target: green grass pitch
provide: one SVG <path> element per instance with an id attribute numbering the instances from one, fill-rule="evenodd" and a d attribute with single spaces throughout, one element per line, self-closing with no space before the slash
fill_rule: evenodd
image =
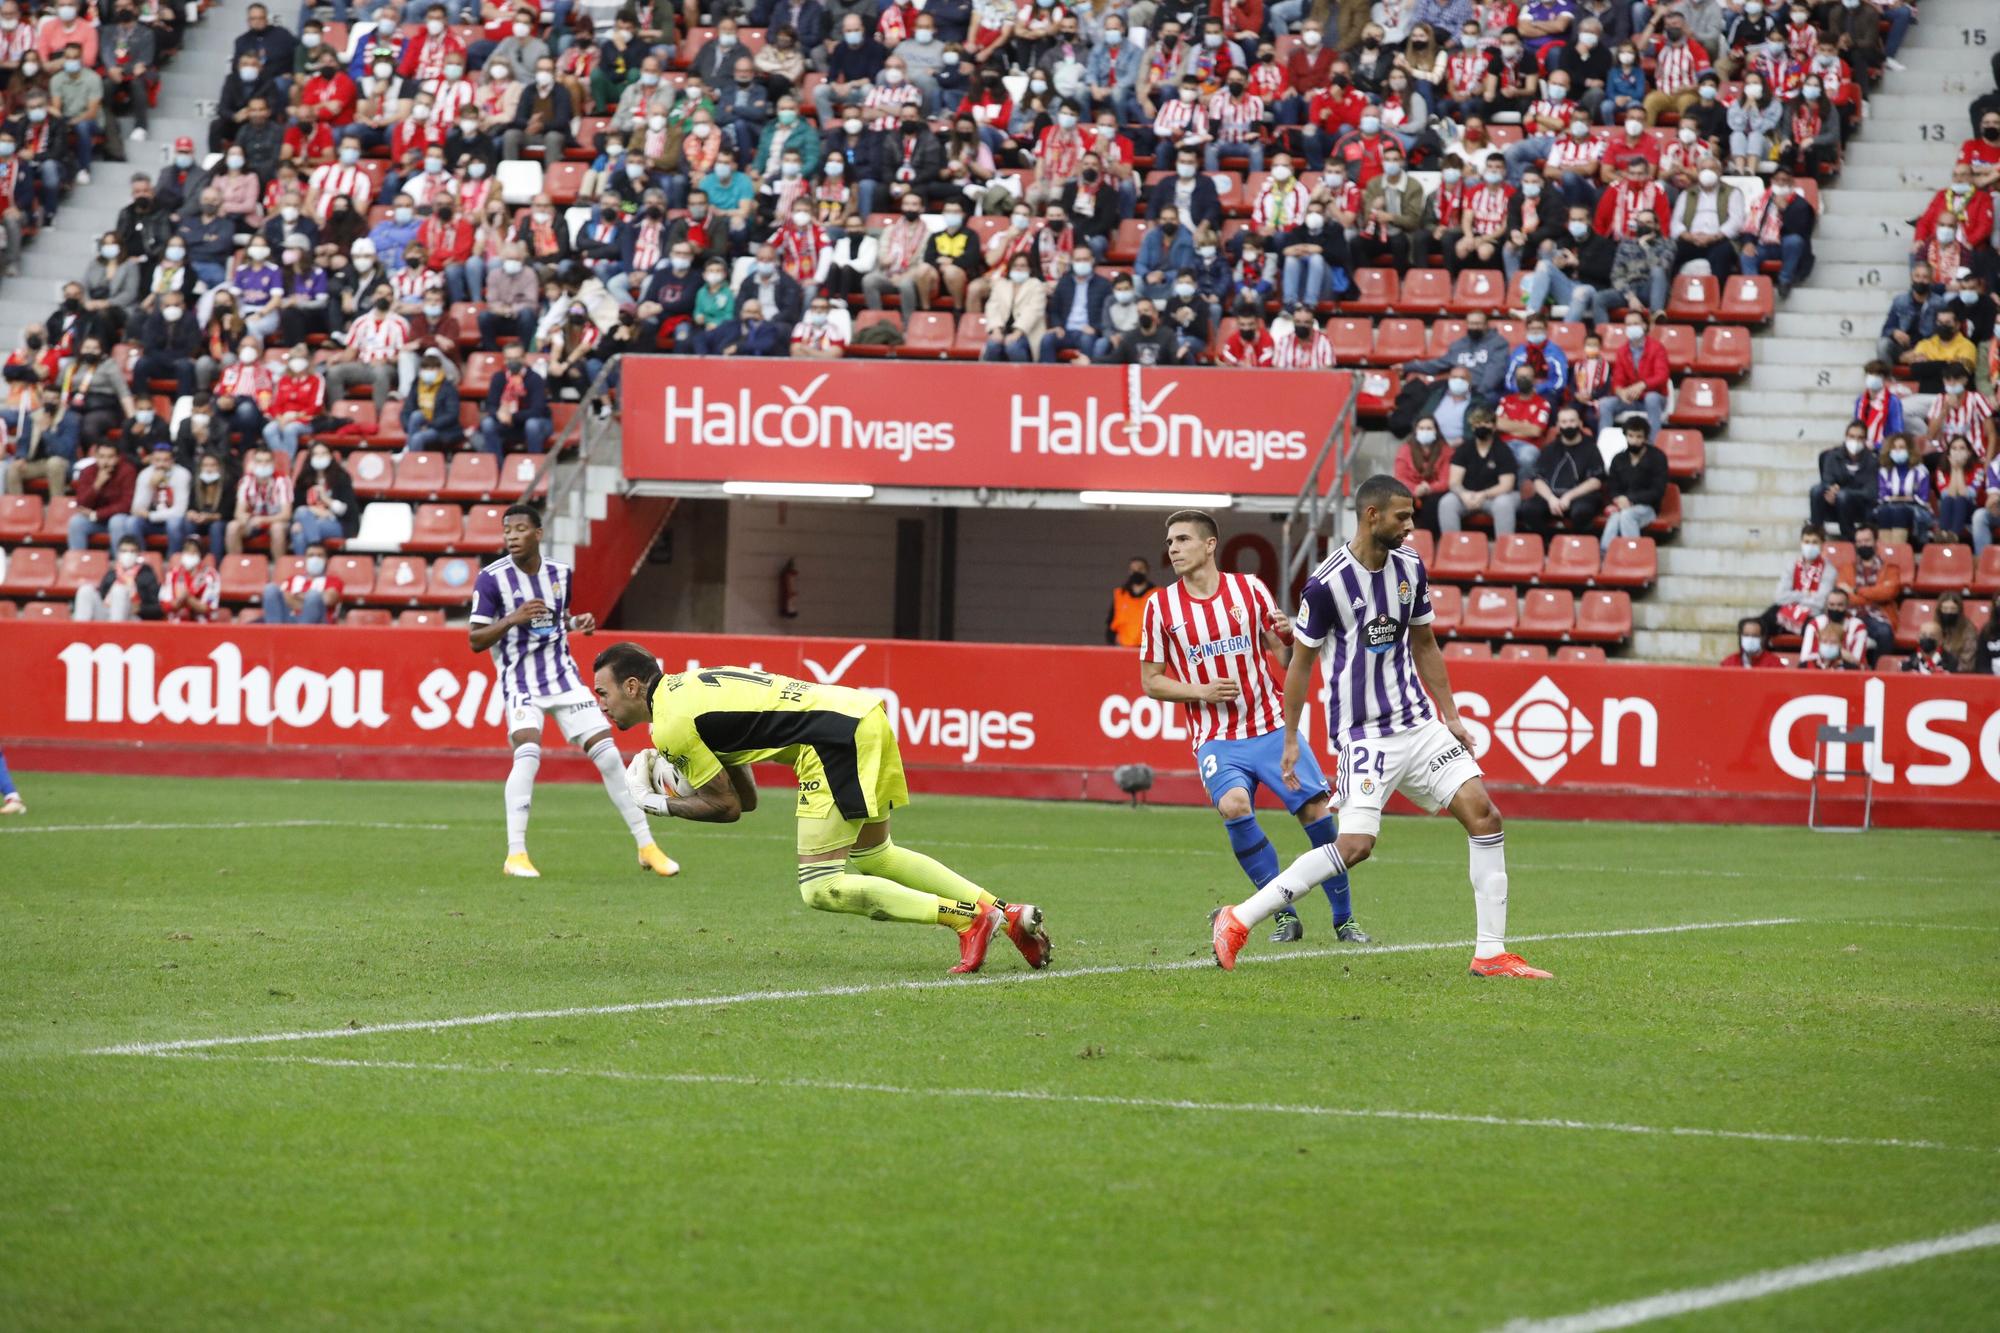
<path id="1" fill-rule="evenodd" d="M 948 982 L 949 932 L 811 913 L 797 900 L 785 793 L 733 828 L 660 826 L 681 878 L 645 878 L 599 789 L 543 784 L 529 841 L 543 880 L 501 879 L 500 785 L 150 780 L 24 774 L 31 815 L 0 827 L 0 1328 L 399 1329 L 1490 1329 L 2000 1222 L 2000 837 L 1515 821 L 1509 831 L 1513 931 L 1523 955 L 1558 974 L 1551 984 L 1480 982 L 1465 976 L 1473 916 L 1462 833 L 1446 820 L 1393 819 L 1354 883 L 1358 913 L 1384 950 L 1339 947 L 1315 898 L 1302 946 L 1253 945 L 1234 975 L 1207 966 L 1206 912 L 1246 888 L 1212 812 L 922 797 L 895 818 L 898 838 L 1049 914 L 1055 967 L 1033 980 L 1003 939 L 976 983 Z M 1671 1329 L 1989 1329 L 2000 1304 L 2000 1249 L 1989 1248 L 1684 1315 Z M 105 1047 L 288 1033 L 323 1035 L 142 1054 L 91 1054 Z M 1305 846 L 1296 826 L 1265 816 L 1284 859 Z M 508 1021 L 375 1028 L 508 1012 Z M 1728 922 L 1771 923 L 1653 934 L 1620 932 Z"/>

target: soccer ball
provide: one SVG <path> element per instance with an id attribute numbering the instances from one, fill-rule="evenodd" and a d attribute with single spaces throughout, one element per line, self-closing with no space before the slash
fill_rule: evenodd
<path id="1" fill-rule="evenodd" d="M 683 772 L 664 755 L 655 750 L 648 748 L 636 754 L 626 768 L 628 786 L 636 800 L 649 796 L 664 797 L 686 797 L 692 790 Z"/>

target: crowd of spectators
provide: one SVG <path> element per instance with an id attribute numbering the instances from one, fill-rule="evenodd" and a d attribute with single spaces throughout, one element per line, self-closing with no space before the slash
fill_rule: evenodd
<path id="1" fill-rule="evenodd" d="M 1993 230 L 1994 192 L 2000 185 L 2000 56 L 1992 64 L 1995 87 L 1978 95 L 1967 109 L 1970 130 L 1949 166 L 1949 179 L 1909 223 L 1908 283 L 1891 300 L 1878 335 L 1877 356 L 1860 369 L 1860 385 L 1843 438 L 1818 456 L 1819 476 L 1809 494 L 1800 555 L 1781 578 L 1774 606 L 1743 626 L 1744 654 L 1756 660 L 1772 642 L 1800 636 L 1798 665 L 1818 669 L 1864 669 L 1895 653 L 1906 575 L 1886 547 L 1921 553 L 1930 544 L 1971 547 L 1973 570 L 2000 532 L 2000 423 L 1994 389 L 2000 354 L 1994 335 L 2000 261 Z M 1915 651 L 1899 660 L 1906 671 L 1989 671 L 2000 661 L 2000 605 L 1967 604 L 1959 592 L 1948 590 L 1936 600 L 1934 618 L 1916 626 Z M 1852 560 L 1838 569 L 1826 553 L 1827 541 L 1842 539 Z"/>

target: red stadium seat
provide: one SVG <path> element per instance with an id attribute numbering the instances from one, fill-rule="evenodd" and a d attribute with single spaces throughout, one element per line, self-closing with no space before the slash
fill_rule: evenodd
<path id="1" fill-rule="evenodd" d="M 1566 645 L 1556 650 L 1555 659 L 1562 662 L 1583 663 L 1603 663 L 1608 660 L 1602 647 L 1594 645 Z"/>
<path id="2" fill-rule="evenodd" d="M 1521 637 L 1547 641 L 1561 641 L 1569 637 L 1575 623 L 1574 595 L 1567 588 L 1536 588 L 1528 591 L 1521 602 L 1518 633 Z"/>
<path id="3" fill-rule="evenodd" d="M 1439 585 L 1435 584 L 1429 589 L 1434 615 L 1434 632 L 1441 636 L 1449 636 L 1457 632 L 1462 614 L 1462 595 L 1459 588 L 1450 584 Z"/>
<path id="4" fill-rule="evenodd" d="M 1453 317 L 1440 317 L 1428 321 L 1427 355 L 1440 358 L 1452 344 L 1465 334 L 1465 320 Z"/>
<path id="5" fill-rule="evenodd" d="M 1927 593 L 1962 592 L 1970 588 L 1974 581 L 1975 567 L 1971 547 L 1963 545 L 1934 543 L 1925 547 L 1917 568 L 1914 586 L 1917 591 Z"/>
<path id="6" fill-rule="evenodd" d="M 461 501 L 485 501 L 495 497 L 499 482 L 499 464 L 493 456 L 482 451 L 459 452 L 452 457 L 444 482 L 436 493 L 443 498 Z"/>
<path id="7" fill-rule="evenodd" d="M 1504 276 L 1490 269 L 1467 269 L 1460 273 L 1454 288 L 1450 307 L 1454 313 L 1462 315 L 1483 311 L 1496 316 L 1505 308 L 1507 291 Z"/>
<path id="8" fill-rule="evenodd" d="M 1129 266 L 1136 262 L 1145 233 L 1154 225 L 1147 219 L 1130 218 L 1122 221 L 1111 235 L 1106 254 L 1107 261 L 1112 265 Z"/>
<path id="9" fill-rule="evenodd" d="M 1495 538 L 1485 573 L 1486 581 L 1501 583 L 1534 583 L 1540 579 L 1544 561 L 1543 539 L 1537 534 L 1514 534 Z"/>
<path id="10" fill-rule="evenodd" d="M 1453 296 L 1450 275 L 1443 270 L 1431 269 L 1413 269 L 1404 276 L 1395 309 L 1405 314 L 1421 316 L 1436 316 L 1442 314 L 1450 304 Z"/>
<path id="11" fill-rule="evenodd" d="M 1677 376 L 1685 374 L 1693 368 L 1696 355 L 1696 335 L 1694 329 L 1686 325 L 1661 323 L 1654 327 L 1653 334 L 1660 342 L 1667 355 L 1670 373 Z"/>
<path id="12" fill-rule="evenodd" d="M 1394 308 L 1399 300 L 1401 287 L 1397 272 L 1390 268 L 1364 268 L 1356 271 L 1352 276 L 1357 292 L 1342 302 L 1343 309 L 1357 315 L 1374 316 L 1384 315 Z"/>
<path id="13" fill-rule="evenodd" d="M 431 566 L 424 600 L 428 605 L 453 606 L 467 604 L 471 599 L 473 584 L 480 571 L 480 562 L 468 557 L 452 556 L 435 561 Z"/>
<path id="14" fill-rule="evenodd" d="M 1619 538 L 1614 540 L 1609 550 L 1604 552 L 1597 581 L 1605 586 L 1642 588 L 1650 586 L 1657 577 L 1657 548 L 1653 538 L 1644 536 L 1637 538 Z"/>
<path id="15" fill-rule="evenodd" d="M 278 555 L 271 560 L 272 580 L 281 584 L 287 583 L 295 576 L 303 572 L 304 558 L 287 555 Z"/>
<path id="16" fill-rule="evenodd" d="M 558 207 L 567 207 L 576 203 L 582 181 L 589 168 L 589 163 L 580 161 L 563 161 L 545 165 L 543 179 L 543 189 Z"/>
<path id="17" fill-rule="evenodd" d="M 1878 554 L 1885 564 L 1893 564 L 1901 571 L 1904 587 L 1911 587 L 1915 585 L 1916 571 L 1915 558 L 1909 543 L 1883 542 L 1878 549 Z"/>
<path id="18" fill-rule="evenodd" d="M 466 511 L 463 530 L 459 545 L 464 550 L 486 553 L 500 550 L 503 543 L 502 525 L 503 505 L 475 505 Z"/>
<path id="19" fill-rule="evenodd" d="M 483 399 L 495 374 L 501 367 L 503 358 L 500 352 L 474 352 L 467 357 L 459 390 L 462 401 L 474 401 Z"/>
<path id="20" fill-rule="evenodd" d="M 499 474 L 492 498 L 510 501 L 526 497 L 531 487 L 535 487 L 543 461 L 540 455 L 524 454 L 509 454 L 500 467 Z M 537 494 L 545 494 L 548 480 L 544 475 L 537 490 Z"/>
<path id="21" fill-rule="evenodd" d="M 1423 322 L 1417 319 L 1391 318 L 1380 321 L 1376 327 L 1371 363 L 1376 365 L 1397 366 L 1409 361 L 1423 359 L 1426 353 L 1427 328 Z"/>
<path id="22" fill-rule="evenodd" d="M 413 609 L 401 611 L 394 621 L 398 628 L 430 628 L 443 627 L 448 624 L 446 616 L 439 610 Z"/>
<path id="23" fill-rule="evenodd" d="M 1518 617 L 1518 601 L 1516 591 L 1511 587 L 1482 586 L 1468 591 L 1459 631 L 1467 636 L 1486 638 L 1507 638 L 1514 631 Z"/>
<path id="24" fill-rule="evenodd" d="M 1935 618 L 1936 601 L 1925 598 L 1907 598 L 1902 601 L 1896 627 L 1895 640 L 1898 646 L 1907 649 L 1914 648 L 1917 644 L 1922 624 Z"/>
<path id="25" fill-rule="evenodd" d="M 1751 336 L 1744 328 L 1727 325 L 1711 325 L 1701 331 L 1697 345 L 1693 368 L 1699 374 L 1736 378 L 1747 372 L 1751 364 Z"/>
<path id="26" fill-rule="evenodd" d="M 1552 537 L 1544 562 L 1542 579 L 1545 583 L 1578 586 L 1586 586 L 1598 578 L 1600 546 L 1596 539 L 1582 535 L 1566 534 Z"/>
<path id="27" fill-rule="evenodd" d="M 11 545 L 29 540 L 42 525 L 44 505 L 41 496 L 27 495 L 0 495 L 0 544 Z"/>
<path id="28" fill-rule="evenodd" d="M 341 622 L 352 627 L 389 627 L 392 623 L 391 613 L 387 609 L 359 607 L 354 607 L 346 612 Z"/>
<path id="29" fill-rule="evenodd" d="M 26 604 L 21 611 L 21 619 L 38 619 L 46 621 L 69 621 L 71 617 L 71 609 L 69 603 L 62 601 L 39 601 Z"/>
<path id="30" fill-rule="evenodd" d="M 1372 322 L 1364 318 L 1336 317 L 1327 320 L 1324 329 L 1333 348 L 1337 365 L 1354 366 L 1366 363 L 1372 357 L 1374 332 Z"/>
<path id="31" fill-rule="evenodd" d="M 1726 381 L 1708 377 L 1690 377 L 1680 382 L 1668 425 L 1719 431 L 1726 425 L 1729 417 L 1729 389 Z"/>
<path id="32" fill-rule="evenodd" d="M 1405 544 L 1417 554 L 1420 560 L 1427 568 L 1433 563 L 1435 551 L 1435 539 L 1429 531 L 1420 528 L 1413 531 Z"/>
<path id="33" fill-rule="evenodd" d="M 1717 281 L 1713 276 L 1681 275 L 1673 279 L 1665 315 L 1668 320 L 1681 323 L 1704 324 L 1710 322 L 1718 300 Z"/>
<path id="34" fill-rule="evenodd" d="M 1629 637 L 1633 628 L 1629 594 L 1621 590 L 1593 590 L 1583 594 L 1579 600 L 1573 636 L 1576 640 L 1600 643 L 1618 643 Z"/>
<path id="35" fill-rule="evenodd" d="M 1473 640 L 1455 640 L 1443 645 L 1443 655 L 1449 660 L 1490 660 L 1493 656 L 1492 646 L 1486 642 Z"/>
<path id="36" fill-rule="evenodd" d="M 372 589 L 376 576 L 376 563 L 374 557 L 366 555 L 332 555 L 328 562 L 328 572 L 341 580 L 344 592 L 351 596 L 365 594 Z"/>
<path id="37" fill-rule="evenodd" d="M 393 481 L 384 493 L 393 498 L 417 501 L 435 499 L 445 486 L 446 466 L 445 455 L 435 452 L 404 453 L 397 461 Z"/>
<path id="38" fill-rule="evenodd" d="M 81 508 L 73 496 L 66 495 L 60 499 L 49 499 L 44 506 L 42 524 L 34 539 L 38 544 L 67 546 L 67 530 L 69 519 Z"/>
<path id="39" fill-rule="evenodd" d="M 356 496 L 363 501 L 386 498 L 394 488 L 397 469 L 392 459 L 383 454 L 357 451 L 346 458 L 345 462 Z"/>
<path id="40" fill-rule="evenodd" d="M 1658 513 L 1653 522 L 1647 525 L 1646 534 L 1653 536 L 1669 536 L 1678 532 L 1683 520 L 1682 497 L 1678 486 L 1670 482 Z"/>
<path id="41" fill-rule="evenodd" d="M 1468 583 L 1479 581 L 1484 576 L 1489 556 L 1489 542 L 1486 533 L 1475 531 L 1462 531 L 1440 535 L 1437 553 L 1430 570 L 1433 580 Z"/>
<path id="42" fill-rule="evenodd" d="M 388 556 L 378 563 L 374 585 L 366 600 L 380 604 L 416 606 L 421 600 L 428 584 L 428 569 L 425 561 L 419 557 Z"/>
<path id="43" fill-rule="evenodd" d="M 1393 409 L 1401 384 L 1401 373 L 1392 369 L 1374 369 L 1357 376 L 1355 404 L 1358 418 L 1371 425 L 1385 422 Z"/>
<path id="44" fill-rule="evenodd" d="M 1775 305 L 1772 279 L 1760 273 L 1751 275 L 1730 275 L 1722 282 L 1720 300 L 1715 311 L 1715 318 L 1725 323 L 1759 325 L 1771 320 Z"/>
<path id="45" fill-rule="evenodd" d="M 1973 590 L 1982 595 L 2000 594 L 2000 542 L 1991 545 L 1982 553 L 1975 570 Z"/>
<path id="46" fill-rule="evenodd" d="M 95 585 L 101 580 L 109 565 L 109 552 L 100 550 L 68 550 L 60 558 L 53 591 L 65 596 L 74 595 L 78 589 L 86 584 Z"/>
<path id="47" fill-rule="evenodd" d="M 905 358 L 941 358 L 947 354 L 956 335 L 956 319 L 950 312 L 920 311 L 912 315 L 905 330 L 905 342 L 893 354 Z"/>
<path id="48" fill-rule="evenodd" d="M 270 581 L 269 559 L 263 555 L 245 554 L 241 555 L 224 555 L 218 558 L 219 594 L 225 603 L 253 600 L 261 597 L 264 586 Z"/>
<path id="49" fill-rule="evenodd" d="M 34 596 L 54 589 L 58 571 L 58 556 L 54 550 L 37 547 L 20 547 L 6 554 L 4 576 L 0 576 L 0 592 L 18 596 Z"/>
<path id="50" fill-rule="evenodd" d="M 855 315 L 852 324 L 853 334 L 877 324 L 890 324 L 901 330 L 901 317 L 897 312 L 889 310 L 863 310 Z M 847 357 L 887 357 L 892 349 L 889 345 L 873 343 L 855 343 L 851 337 L 846 352 Z"/>
<path id="51" fill-rule="evenodd" d="M 1585 324 L 1572 320 L 1553 321 L 1549 327 L 1549 338 L 1573 363 L 1582 357 L 1584 340 L 1590 331 Z"/>
<path id="52" fill-rule="evenodd" d="M 984 351 L 987 340 L 985 323 L 982 313 L 968 312 L 960 317 L 950 355 L 953 359 L 979 360 Z"/>
<path id="53" fill-rule="evenodd" d="M 443 552 L 453 550 L 461 539 L 463 531 L 463 510 L 456 505 L 438 504 L 427 504 L 417 507 L 411 535 L 403 544 L 403 549 L 414 552 Z"/>
<path id="54" fill-rule="evenodd" d="M 1677 480 L 1698 481 L 1705 472 L 1705 442 L 1700 432 L 1695 430 L 1662 428 L 1654 442 L 1667 456 L 1670 476 Z"/>
<path id="55" fill-rule="evenodd" d="M 1501 661 L 1546 661 L 1549 657 L 1549 648 L 1541 643 L 1508 643 L 1500 646 L 1494 655 Z"/>

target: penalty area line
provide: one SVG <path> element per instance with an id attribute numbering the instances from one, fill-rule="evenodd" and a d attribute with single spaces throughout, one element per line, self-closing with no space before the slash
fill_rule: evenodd
<path id="1" fill-rule="evenodd" d="M 1798 1133 L 1652 1125 L 1555 1117 L 1524 1117 L 1402 1109 L 1070 1093 L 1038 1089 L 911 1086 L 857 1081 L 690 1072 L 641 1072 L 571 1067 L 548 1067 L 275 1055 L 236 1055 L 186 1051 L 157 1053 L 155 1059 L 447 1074 L 522 1075 L 538 1078 L 579 1078 L 651 1084 L 736 1086 L 893 1097 L 1002 1101 L 1234 1115 L 1261 1114 L 1535 1130 L 1548 1130 L 1668 1138 L 1695 1138 L 1824 1147 L 1850 1147 L 1984 1153 L 1994 1150 L 1923 1140 L 1817 1135 Z"/>
<path id="2" fill-rule="evenodd" d="M 669 1010 L 997 985 L 1044 983 L 1069 978 L 1213 968 L 1212 958 L 1200 957 L 1164 963 L 1137 963 L 1025 972 L 878 982 L 670 998 L 614 1004 L 486 1013 L 442 1018 L 396 1021 L 309 1030 L 124 1043 L 85 1050 L 85 1055 L 155 1055 L 177 1051 L 348 1038 L 389 1033 L 445 1030 L 505 1023 L 619 1015 Z M 1783 917 L 1602 930 L 1517 935 L 1514 943 L 1627 938 L 1717 930 L 1761 928 L 1805 924 L 1801 918 Z M 1274 964 L 1324 958 L 1350 958 L 1473 948 L 1474 940 L 1445 941 L 1313 949 L 1242 957 L 1240 964 Z"/>
<path id="3" fill-rule="evenodd" d="M 1501 1327 L 1496 1333 L 1602 1333 L 1864 1274 L 1906 1266 L 1954 1254 L 2000 1246 L 2000 1222 L 1951 1235 L 1820 1259 L 1792 1266 L 1762 1271 L 1708 1286 L 1672 1291 L 1574 1314 L 1546 1319 L 1516 1319 Z"/>

